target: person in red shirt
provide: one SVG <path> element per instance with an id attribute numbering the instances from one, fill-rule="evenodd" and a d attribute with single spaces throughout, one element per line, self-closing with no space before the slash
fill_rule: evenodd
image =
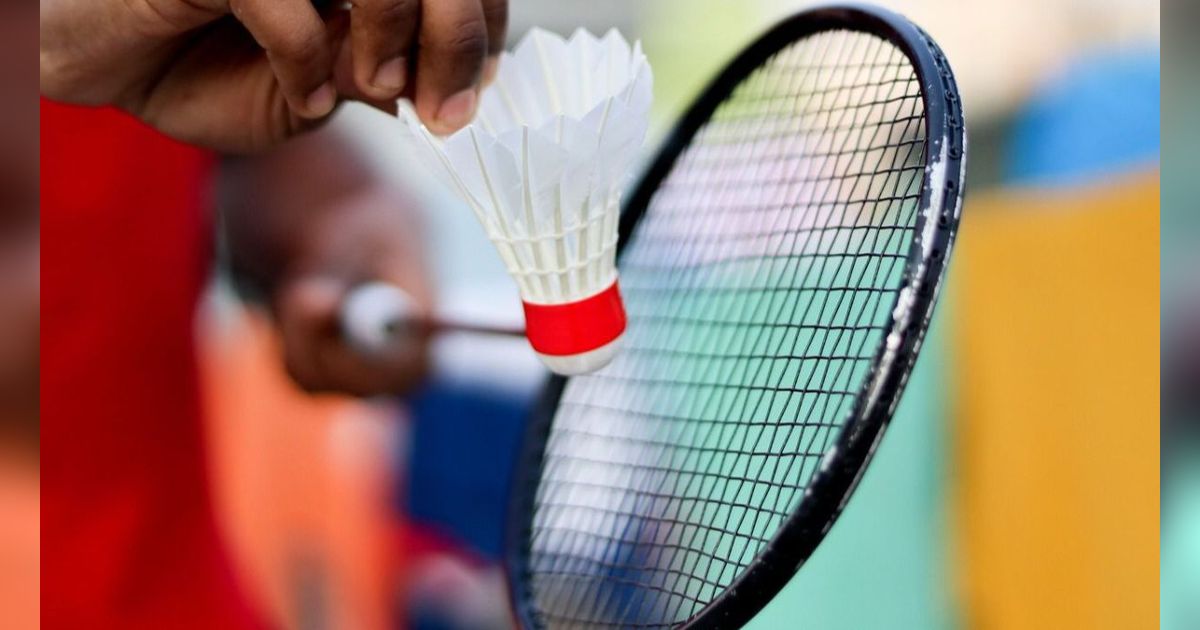
<path id="1" fill-rule="evenodd" d="M 194 312 L 211 263 L 210 183 L 217 151 L 263 150 L 320 125 L 344 99 L 362 100 L 389 111 L 401 95 L 412 99 L 426 124 L 445 133 L 469 121 L 504 40 L 504 0 L 359 0 L 352 11 L 315 9 L 307 0 L 46 0 L 41 7 L 41 316 L 41 382 L 43 509 L 42 622 L 46 628 L 255 628 L 264 625 L 239 592 L 214 524 L 205 476 L 193 343 Z M 420 375 L 420 356 L 360 357 L 346 347 L 337 331 L 337 305 L 353 283 L 379 278 L 396 282 L 420 298 L 425 290 L 413 257 L 413 228 L 401 211 L 405 203 L 340 204 L 363 194 L 390 195 L 386 187 L 366 175 L 346 148 L 327 138 L 313 137 L 278 148 L 258 173 L 264 203 L 230 218 L 230 244 L 267 297 L 280 328 L 288 369 L 306 389 L 364 394 L 400 389 Z"/>

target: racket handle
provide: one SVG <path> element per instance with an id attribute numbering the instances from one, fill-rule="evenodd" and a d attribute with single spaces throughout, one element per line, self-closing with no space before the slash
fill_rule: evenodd
<path id="1" fill-rule="evenodd" d="M 496 336 L 523 337 L 525 333 L 522 328 L 443 320 L 421 316 L 411 296 L 401 288 L 386 282 L 373 281 L 359 285 L 350 292 L 343 301 L 340 310 L 340 318 L 343 337 L 354 347 L 366 353 L 378 353 L 405 341 L 412 335 L 430 335 L 451 332 L 467 333 Z"/>

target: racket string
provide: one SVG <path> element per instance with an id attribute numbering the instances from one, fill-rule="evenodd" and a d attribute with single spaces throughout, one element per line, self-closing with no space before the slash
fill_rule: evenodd
<path id="1" fill-rule="evenodd" d="M 569 381 L 545 448 L 543 472 L 535 497 L 528 571 L 537 610 L 545 624 L 569 627 L 670 627 L 690 618 L 722 591 L 748 566 L 796 504 L 845 421 L 887 327 L 882 317 L 894 300 L 914 227 L 925 146 L 920 88 L 908 62 L 894 46 L 867 34 L 821 33 L 793 44 L 743 81 L 695 137 L 654 196 L 620 263 L 629 322 L 623 353 L 603 372 Z"/>

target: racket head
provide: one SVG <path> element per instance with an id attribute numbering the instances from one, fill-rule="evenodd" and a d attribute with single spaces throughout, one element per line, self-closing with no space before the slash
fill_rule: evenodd
<path id="1" fill-rule="evenodd" d="M 516 474 L 508 524 L 506 561 L 514 613 L 521 627 L 656 627 L 727 628 L 743 626 L 785 585 L 824 538 L 857 485 L 896 407 L 921 346 L 949 258 L 961 211 L 966 145 L 962 111 L 952 71 L 935 42 L 904 17 L 872 6 L 836 6 L 805 11 L 781 22 L 744 50 L 715 78 L 680 121 L 626 203 L 621 221 L 618 263 L 630 319 L 625 353 L 598 375 L 551 379 L 528 427 Z M 863 256 L 896 259 L 881 287 L 858 285 L 852 293 L 879 293 L 875 306 L 861 309 L 874 322 L 861 354 L 837 409 L 803 429 L 825 431 L 821 449 L 812 450 L 785 439 L 787 452 L 758 452 L 766 434 L 759 432 L 754 449 L 726 448 L 715 472 L 687 466 L 694 452 L 724 448 L 688 429 L 639 428 L 644 424 L 721 422 L 738 426 L 731 407 L 724 417 L 707 417 L 680 396 L 693 396 L 636 388 L 656 380 L 666 389 L 681 384 L 665 372 L 688 372 L 686 352 L 693 349 L 706 377 L 683 386 L 733 388 L 749 366 L 808 361 L 781 351 L 761 356 L 739 355 L 724 364 L 721 336 L 684 347 L 682 363 L 651 356 L 673 351 L 638 337 L 639 327 L 656 330 L 660 340 L 677 342 L 659 309 L 684 307 L 688 301 L 656 302 L 646 277 L 660 260 L 654 252 L 671 246 L 671 222 L 685 216 L 671 198 L 720 179 L 696 166 L 705 147 L 719 144 L 721 120 L 736 120 L 737 99 L 769 98 L 748 85 L 790 51 L 825 36 L 877 41 L 912 71 L 895 80 L 916 91 L 919 159 L 900 167 L 876 165 L 871 177 L 887 179 L 897 167 L 916 183 L 897 203 L 907 209 L 898 246 L 869 252 Z M 751 485 L 750 498 L 768 496 L 777 477 L 754 479 L 753 466 L 772 456 L 800 466 L 800 476 L 779 511 L 729 497 L 729 487 Z M 717 515 L 740 510 L 741 519 L 767 517 L 761 535 L 725 529 L 703 521 L 714 506 Z M 713 272 L 665 277 L 701 294 L 748 288 L 715 280 Z M 763 195 L 718 192 L 723 200 L 705 210 L 735 212 L 739 201 L 762 202 Z M 657 395 L 657 411 L 672 399 L 685 411 L 678 415 L 645 413 L 634 401 Z M 748 151 L 733 158 L 732 169 L 754 164 L 764 147 L 747 140 Z M 761 289 L 803 294 L 810 289 L 792 277 Z M 773 400 L 766 410 L 772 421 L 789 420 L 804 405 L 776 407 Z M 803 399 L 835 392 L 775 386 L 775 393 Z M 597 383 L 631 375 L 629 399 Z M 684 239 L 737 234 L 725 224 L 713 230 L 683 231 Z M 792 214 L 812 213 L 822 202 L 787 199 Z M 808 59 L 800 52 L 801 65 L 819 80 L 827 59 Z M 784 94 L 802 105 L 821 89 L 811 86 Z M 728 262 L 728 248 L 713 261 L 692 255 L 693 265 Z M 817 183 L 849 176 L 834 162 L 835 175 L 818 175 Z M 854 58 L 829 66 L 829 72 L 849 72 Z M 705 478 L 715 476 L 726 489 L 705 491 Z M 588 485 L 598 480 L 612 482 L 598 494 Z M 839 74 L 851 98 L 858 85 Z M 718 543 L 695 542 L 716 531 Z M 768 231 L 764 242 L 787 247 Z M 885 230 L 871 218 L 865 232 Z M 606 397 L 631 404 L 594 404 Z M 787 252 L 788 259 L 804 258 L 805 250 Z M 883 148 L 897 150 L 901 141 L 888 141 Z M 814 113 L 783 112 L 799 119 Z M 870 144 L 854 150 L 867 157 Z M 723 139 L 737 145 L 736 133 Z"/>

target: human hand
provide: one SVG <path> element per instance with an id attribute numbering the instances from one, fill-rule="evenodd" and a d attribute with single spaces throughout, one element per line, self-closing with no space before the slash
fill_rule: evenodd
<path id="1" fill-rule="evenodd" d="M 283 360 L 289 374 L 302 388 L 314 392 L 338 392 L 362 395 L 404 392 L 418 382 L 427 369 L 428 337 L 423 331 L 405 337 L 404 342 L 364 351 L 344 334 L 341 310 L 349 293 L 364 282 L 385 282 L 406 292 L 414 316 L 426 316 L 431 311 L 432 293 L 425 263 L 422 222 L 417 202 L 395 187 L 379 180 L 337 129 L 331 128 L 309 134 L 259 156 L 226 160 L 221 172 L 220 201 L 228 260 L 236 284 L 271 310 L 282 342 Z"/>
<path id="2" fill-rule="evenodd" d="M 348 296 L 363 283 L 376 282 L 399 288 L 409 298 L 406 304 L 417 318 L 430 315 L 432 298 L 419 247 L 395 221 L 395 212 L 384 204 L 395 202 L 395 195 L 370 194 L 350 200 L 310 228 L 319 236 L 303 248 L 292 268 L 272 294 L 271 305 L 283 343 L 284 363 L 292 380 L 309 392 L 338 392 L 360 395 L 403 393 L 416 385 L 427 372 L 430 332 L 416 328 L 388 343 L 366 348 L 347 335 L 344 307 Z"/>
<path id="3" fill-rule="evenodd" d="M 506 29 L 507 0 L 352 0 L 352 8 L 318 11 L 309 0 L 44 0 L 41 6 L 41 88 L 44 96 L 69 103 L 122 108 L 167 134 L 188 142 L 230 152 L 267 148 L 326 119 L 342 99 L 362 100 L 389 109 L 401 95 L 411 98 L 420 117 L 433 130 L 446 134 L 465 125 L 475 113 L 481 82 L 493 76 Z"/>

